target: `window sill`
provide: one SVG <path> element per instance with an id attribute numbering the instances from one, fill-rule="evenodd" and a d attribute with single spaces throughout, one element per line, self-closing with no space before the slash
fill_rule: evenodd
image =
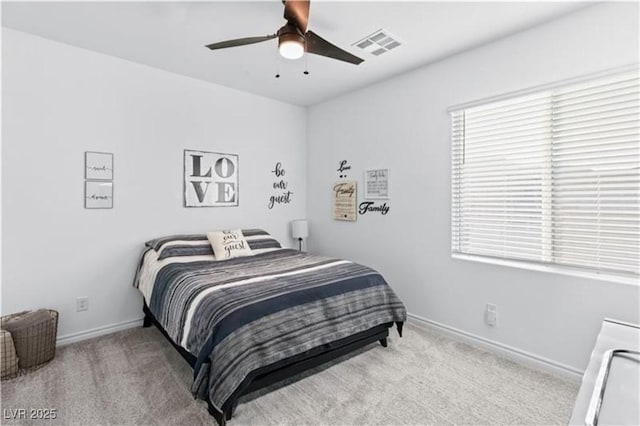
<path id="1" fill-rule="evenodd" d="M 579 277 L 618 283 L 621 284 L 640 286 L 640 280 L 636 277 L 618 275 L 610 273 L 603 273 L 553 265 L 546 265 L 527 262 L 523 261 L 502 259 L 459 253 L 451 253 L 453 259 L 465 260 L 524 269 Z"/>

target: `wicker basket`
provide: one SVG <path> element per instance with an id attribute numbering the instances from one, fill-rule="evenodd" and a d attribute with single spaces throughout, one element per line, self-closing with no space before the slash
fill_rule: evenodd
<path id="1" fill-rule="evenodd" d="M 55 354 L 57 333 L 58 316 L 58 312 L 54 310 L 41 309 L 41 310 L 23 312 L 2 317 L 1 322 L 1 328 L 6 331 L 10 332 L 18 359 L 19 368 L 25 370 L 34 370 L 41 367 L 47 362 L 54 358 Z M 7 348 L 8 355 L 6 358 L 9 363 L 11 355 L 9 348 Z M 3 348 L 3 363 L 5 358 L 5 348 Z"/>
<path id="2" fill-rule="evenodd" d="M 5 330 L 0 330 L 0 379 L 9 379 L 15 377 L 20 374 L 20 368 L 19 370 L 18 360 L 12 338 L 11 333 Z"/>

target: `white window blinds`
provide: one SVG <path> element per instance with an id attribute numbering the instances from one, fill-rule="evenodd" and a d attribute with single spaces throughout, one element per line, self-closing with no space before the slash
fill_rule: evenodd
<path id="1" fill-rule="evenodd" d="M 640 112 L 639 77 L 638 70 L 452 112 L 452 251 L 458 253 L 521 260 L 637 275 L 640 268 Z"/>

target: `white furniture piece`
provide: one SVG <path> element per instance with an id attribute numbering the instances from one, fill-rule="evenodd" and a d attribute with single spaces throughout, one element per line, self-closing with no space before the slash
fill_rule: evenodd
<path id="1" fill-rule="evenodd" d="M 302 249 L 302 240 L 308 237 L 309 232 L 308 229 L 308 222 L 304 218 L 299 220 L 295 220 L 291 222 L 291 227 L 292 237 L 298 240 L 299 244 L 299 251 L 303 250 Z"/>
<path id="2" fill-rule="evenodd" d="M 640 425 L 640 326 L 610 319 L 605 319 L 598 337 L 588 365 L 585 371 L 569 424 L 574 425 L 592 426 L 601 425 Z"/>

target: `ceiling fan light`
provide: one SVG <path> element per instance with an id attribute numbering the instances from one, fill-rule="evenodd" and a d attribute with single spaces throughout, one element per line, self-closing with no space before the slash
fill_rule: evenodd
<path id="1" fill-rule="evenodd" d="M 302 57 L 304 53 L 305 49 L 304 44 L 304 37 L 299 35 L 295 33 L 289 33 L 280 35 L 279 40 L 279 51 L 282 57 L 289 59 L 298 59 Z"/>
<path id="2" fill-rule="evenodd" d="M 304 46 L 300 42 L 296 41 L 286 41 L 279 44 L 279 51 L 282 57 L 289 59 L 298 59 L 302 57 L 304 53 Z"/>

